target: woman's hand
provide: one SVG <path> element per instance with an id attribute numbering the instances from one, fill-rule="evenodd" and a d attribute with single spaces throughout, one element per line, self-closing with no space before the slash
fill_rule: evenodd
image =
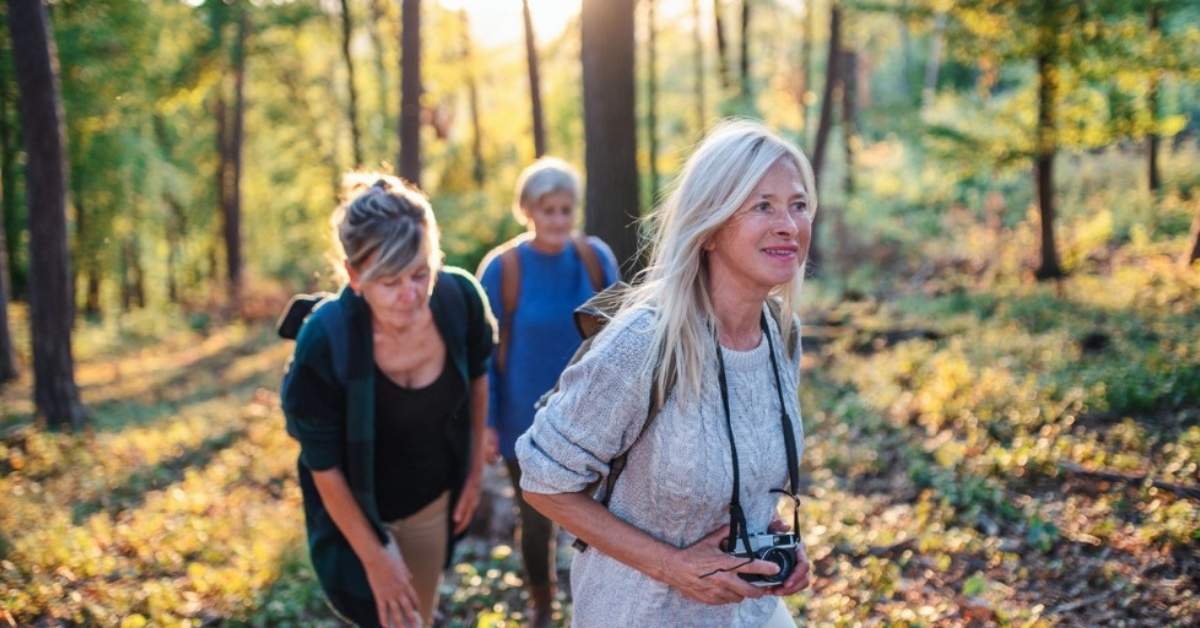
<path id="1" fill-rule="evenodd" d="M 416 627 L 421 625 L 421 617 L 419 604 L 415 590 L 412 585 L 412 578 L 394 539 L 389 539 L 387 546 L 381 546 L 377 554 L 369 559 L 363 561 L 368 581 L 375 598 L 380 625 L 389 628 Z"/>
<path id="2" fill-rule="evenodd" d="M 778 566 L 767 561 L 746 559 L 732 556 L 721 550 L 720 543 L 729 535 L 729 525 L 724 525 L 689 547 L 676 551 L 668 562 L 660 567 L 658 579 L 676 589 L 686 597 L 707 604 L 715 605 L 737 603 L 747 598 L 759 598 L 767 594 L 766 590 L 752 585 L 738 577 L 739 573 L 747 574 L 772 575 L 778 573 Z"/>
<path id="3" fill-rule="evenodd" d="M 480 499 L 482 470 L 476 465 L 469 474 L 458 499 L 453 513 L 454 533 L 459 534 L 466 530 L 471 521 Z"/>
<path id="4" fill-rule="evenodd" d="M 766 590 L 766 594 L 778 596 L 788 596 L 803 590 L 809 586 L 810 582 L 811 564 L 807 556 L 806 549 L 802 539 L 799 539 L 795 552 L 796 560 L 796 567 L 784 583 Z M 786 533 L 791 532 L 791 526 L 784 522 L 776 515 L 768 528 L 772 533 Z"/>

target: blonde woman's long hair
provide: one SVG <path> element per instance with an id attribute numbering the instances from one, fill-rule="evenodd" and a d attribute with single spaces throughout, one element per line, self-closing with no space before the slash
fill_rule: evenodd
<path id="1" fill-rule="evenodd" d="M 737 212 L 772 165 L 782 158 L 791 159 L 800 171 L 811 212 L 817 211 L 817 192 L 810 162 L 796 146 L 757 123 L 737 120 L 721 123 L 709 132 L 686 162 L 666 200 L 648 217 L 655 235 L 649 240 L 650 262 L 626 298 L 623 310 L 650 306 L 656 313 L 650 358 L 657 367 L 655 395 L 662 404 L 673 387 L 693 399 L 700 396 L 704 361 L 710 355 L 715 314 L 708 290 L 708 273 L 702 246 Z M 781 332 L 786 337 L 794 324 L 791 314 L 796 311 L 806 267 L 803 262 L 793 280 L 771 291 L 784 303 Z"/>

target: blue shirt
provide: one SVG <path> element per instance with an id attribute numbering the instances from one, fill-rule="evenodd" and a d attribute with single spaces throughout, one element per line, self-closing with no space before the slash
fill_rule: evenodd
<path id="1" fill-rule="evenodd" d="M 497 429 L 500 453 L 506 459 L 515 459 L 515 441 L 532 425 L 535 402 L 553 386 L 582 341 L 573 319 L 573 310 L 595 294 L 585 265 L 571 242 L 558 254 L 540 253 L 526 241 L 517 245 L 520 274 L 520 286 L 518 300 L 513 316 L 505 373 L 499 373 L 494 359 L 489 369 L 488 426 Z M 486 266 L 480 280 L 499 325 L 504 325 L 501 293 L 502 277 L 500 256 L 496 255 Z M 610 285 L 619 279 L 616 259 L 610 248 L 599 238 L 590 235 L 587 240 L 596 253 L 603 270 L 605 285 Z"/>

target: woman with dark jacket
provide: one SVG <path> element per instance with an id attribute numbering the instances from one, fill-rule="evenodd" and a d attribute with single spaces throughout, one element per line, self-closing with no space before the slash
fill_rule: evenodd
<path id="1" fill-rule="evenodd" d="M 299 471 L 311 559 L 325 593 L 338 612 L 360 625 L 404 626 L 429 625 L 437 605 L 437 589 L 455 537 L 466 529 L 479 499 L 487 398 L 487 369 L 496 327 L 483 292 L 469 273 L 443 266 L 436 222 L 426 197 L 394 177 L 381 177 L 372 186 L 359 185 L 352 199 L 340 207 L 333 218 L 349 283 L 338 296 L 319 304 L 303 325 L 282 388 L 282 403 L 289 433 L 300 442 Z"/>

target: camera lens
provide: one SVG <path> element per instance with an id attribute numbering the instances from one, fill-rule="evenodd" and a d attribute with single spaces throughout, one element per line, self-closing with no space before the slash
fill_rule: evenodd
<path id="1" fill-rule="evenodd" d="M 791 574 L 795 567 L 795 556 L 792 549 L 772 548 L 762 554 L 761 559 L 776 564 L 779 568 L 778 574 L 771 576 L 763 576 L 764 580 L 780 583 L 784 582 Z"/>

